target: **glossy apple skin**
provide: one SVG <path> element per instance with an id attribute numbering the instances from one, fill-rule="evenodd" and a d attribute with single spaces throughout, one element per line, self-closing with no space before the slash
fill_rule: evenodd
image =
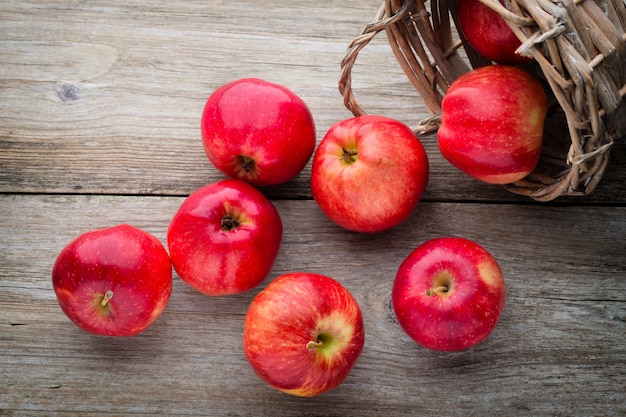
<path id="1" fill-rule="evenodd" d="M 547 112 L 547 96 L 540 83 L 528 73 L 515 67 L 495 65 L 473 70 L 461 76 L 451 85 L 442 102 L 442 112 L 441 123 L 437 136 L 439 149 L 447 160 L 466 174 L 483 182 L 494 184 L 507 184 L 520 180 L 533 171 L 539 160 L 542 145 L 544 124 Z"/>
<path id="2" fill-rule="evenodd" d="M 230 177 L 244 180 L 257 186 L 265 186 L 283 183 L 291 179 L 301 172 L 312 156 L 316 142 L 316 134 L 314 120 L 308 107 L 302 99 L 284 86 L 254 78 L 244 78 L 224 85 L 215 90 L 208 99 L 205 105 L 201 120 L 201 133 L 205 152 L 211 163 L 220 171 Z"/>
<path id="3" fill-rule="evenodd" d="M 94 334 L 109 336 L 133 336 L 147 329 L 160 315 L 168 303 L 172 289 L 172 267 L 166 249 L 157 238 L 142 230 L 128 224 L 122 224 L 113 227 L 95 230 L 84 233 L 64 247 L 56 259 L 52 272 L 52 284 L 61 309 L 79 328 Z M 112 296 L 104 306 L 100 305 L 107 291 L 112 291 Z"/>
<path id="4" fill-rule="evenodd" d="M 172 219 L 168 228 L 167 241 L 173 266 L 180 278 L 192 287 L 205 294 L 216 296 L 241 293 L 251 289 L 261 283 L 269 274 L 277 257 L 282 239 L 282 223 L 279 213 L 269 199 L 253 186 L 241 180 L 227 179 L 207 185 L 193 192 L 182 204 Z M 234 225 L 231 219 L 235 220 L 238 224 Z"/>
<path id="5" fill-rule="evenodd" d="M 418 204 L 427 185 L 429 173 L 428 157 L 420 141 L 407 126 L 400 122 L 383 116 L 369 115 L 343 120 L 333 125 L 322 140 L 315 153 L 312 164 L 311 185 L 313 197 L 325 215 L 337 224 L 351 231 L 369 233 L 381 232 L 396 226 L 405 221 Z M 346 162 L 346 152 L 354 153 L 353 162 Z"/>
<path id="6" fill-rule="evenodd" d="M 459 22 L 462 31 L 470 45 L 478 52 L 485 57 L 499 64 L 513 65 L 526 63 L 532 61 L 532 58 L 515 53 L 521 44 L 521 42 L 504 19 L 495 11 L 481 3 L 479 0 L 459 0 L 457 9 Z"/>
<path id="7" fill-rule="evenodd" d="M 362 314 L 357 302 L 348 290 L 332 278 L 313 273 L 295 272 L 283 275 L 275 279 L 254 298 L 245 317 L 243 341 L 244 353 L 256 374 L 273 388 L 292 395 L 306 397 L 319 395 L 337 387 L 346 379 L 360 355 L 364 345 L 364 328 Z M 326 341 L 321 348 L 310 346 L 319 340 Z"/>
<path id="8" fill-rule="evenodd" d="M 432 350 L 455 351 L 467 349 L 485 339 L 493 330 L 498 322 L 504 307 L 506 295 L 505 284 L 500 267 L 492 255 L 481 246 L 471 240 L 455 237 L 443 237 L 430 240 L 417 247 L 402 263 L 397 273 L 392 290 L 392 305 L 401 328 L 417 343 Z M 447 291 L 435 291 L 431 296 L 428 291 L 443 285 L 447 287 Z"/>

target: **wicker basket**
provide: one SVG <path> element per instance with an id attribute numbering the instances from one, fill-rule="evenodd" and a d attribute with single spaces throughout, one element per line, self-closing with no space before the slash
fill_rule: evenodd
<path id="1" fill-rule="evenodd" d="M 534 56 L 534 61 L 525 68 L 549 86 L 551 103 L 546 121 L 541 159 L 535 170 L 523 180 L 504 186 L 512 192 L 528 196 L 539 201 L 549 201 L 564 195 L 588 195 L 601 179 L 609 159 L 609 151 L 615 140 L 626 134 L 626 8 L 623 0 L 505 0 L 506 8 L 497 0 L 479 0 L 496 11 L 506 20 L 523 44 L 517 52 Z M 399 63 L 432 115 L 413 128 L 416 135 L 435 133 L 439 126 L 442 99 L 449 85 L 462 74 L 474 68 L 493 64 L 470 47 L 457 27 L 456 0 L 430 0 L 429 10 L 425 0 L 384 0 L 376 17 L 349 46 L 343 61 L 339 85 L 346 106 L 355 116 L 367 114 L 355 98 L 352 88 L 351 72 L 360 51 L 381 31 L 385 31 L 392 49 Z"/>

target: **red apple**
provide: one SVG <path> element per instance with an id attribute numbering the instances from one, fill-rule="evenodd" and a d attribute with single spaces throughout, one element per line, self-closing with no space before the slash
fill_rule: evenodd
<path id="1" fill-rule="evenodd" d="M 454 237 L 444 237 L 428 241 L 417 247 L 404 261 L 397 272 L 392 291 L 392 305 L 400 326 L 415 342 L 429 349 L 447 351 L 454 351 L 466 349 L 485 339 L 493 330 L 498 322 L 505 304 L 505 285 L 501 270 L 493 256 L 482 247 L 471 240 Z"/>
<path id="2" fill-rule="evenodd" d="M 208 295 L 224 295 L 244 292 L 261 283 L 269 274 L 277 257 L 282 237 L 282 221 L 276 209 L 267 197 L 253 186 L 241 180 L 227 179 L 207 185 L 193 192 L 182 204 L 172 220 L 168 229 L 167 240 L 173 266 L 182 280 L 197 290 Z"/>
<path id="3" fill-rule="evenodd" d="M 333 125 L 322 140 L 313 158 L 311 180 L 312 195 L 322 211 L 335 223 L 347 229 L 358 232 L 378 232 L 394 227 L 406 220 L 417 205 L 427 185 L 429 172 L 429 167 L 427 155 L 420 141 L 408 127 L 400 122 L 383 116 L 367 115 L 341 121 Z"/>
<path id="4" fill-rule="evenodd" d="M 452 83 L 442 102 L 441 126 L 438 131 L 438 145 L 443 156 L 452 164 L 468 175 L 484 182 L 495 184 L 507 184 L 520 180 L 532 172 L 538 162 L 541 152 L 544 123 L 547 112 L 547 97 L 540 83 L 528 73 L 515 67 L 495 65 L 473 70 L 463 75 Z"/>
<path id="5" fill-rule="evenodd" d="M 245 317 L 243 341 L 244 353 L 257 375 L 269 385 L 288 394 L 310 397 L 324 393 L 340 385 L 349 374 L 361 353 L 364 345 L 364 330 L 362 314 L 356 300 L 346 288 L 331 278 L 314 273 L 296 272 L 283 275 L 275 279 L 254 298 Z"/>
<path id="6" fill-rule="evenodd" d="M 244 180 L 258 186 L 274 185 L 286 182 L 297 175 L 309 161 L 315 147 L 316 137 L 314 121 L 311 113 L 304 101 L 291 91 L 283 86 L 258 79 L 246 78 L 226 84 L 214 91 L 207 101 L 201 119 L 201 132 L 205 151 L 211 163 L 220 171 L 230 177 Z"/>
<path id="7" fill-rule="evenodd" d="M 521 55 L 515 52 L 520 47 L 521 42 L 506 21 L 494 10 L 485 5 L 479 0 L 459 0 L 457 9 L 460 28 L 470 45 L 483 56 L 497 63 L 502 64 L 514 65 L 532 61 L 531 57 Z"/>
<path id="8" fill-rule="evenodd" d="M 81 329 L 96 334 L 110 336 L 130 336 L 138 334 L 150 326 L 164 310 L 169 300 L 172 288 L 172 267 L 166 249 L 158 239 L 145 231 L 129 225 L 123 224 L 112 227 L 86 232 L 71 242 L 59 253 L 52 271 L 52 284 L 62 311 Z"/>

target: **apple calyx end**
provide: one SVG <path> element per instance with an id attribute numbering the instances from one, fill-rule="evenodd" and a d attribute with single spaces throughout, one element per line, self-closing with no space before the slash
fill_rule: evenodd
<path id="1" fill-rule="evenodd" d="M 227 214 L 222 218 L 221 223 L 221 229 L 226 232 L 231 231 L 239 227 L 240 223 L 238 220 L 231 216 L 232 215 Z"/>
<path id="2" fill-rule="evenodd" d="M 341 157 L 342 161 L 347 164 L 351 164 L 353 163 L 357 160 L 358 152 L 356 149 L 350 149 L 342 148 L 343 153 Z"/>
<path id="3" fill-rule="evenodd" d="M 253 159 L 247 156 L 243 155 L 236 156 L 238 161 L 241 166 L 246 173 L 251 173 L 249 172 L 254 171 L 255 165 L 255 163 Z"/>

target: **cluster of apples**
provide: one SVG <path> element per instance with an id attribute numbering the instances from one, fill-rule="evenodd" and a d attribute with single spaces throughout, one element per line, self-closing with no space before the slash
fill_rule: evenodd
<path id="1" fill-rule="evenodd" d="M 441 125 L 437 133 L 439 149 L 447 160 L 466 174 L 481 181 L 492 184 L 508 184 L 521 180 L 533 171 L 538 164 L 542 148 L 544 125 L 548 109 L 547 94 L 540 82 L 522 67 L 534 61 L 531 56 L 522 55 L 519 51 L 521 43 L 505 20 L 495 11 L 478 0 L 459 0 L 457 9 L 460 28 L 471 47 L 496 64 L 472 70 L 458 78 L 451 84 L 442 101 Z"/>
<path id="2" fill-rule="evenodd" d="M 428 157 L 420 141 L 404 123 L 374 114 L 342 120 L 331 126 L 315 151 L 316 131 L 312 114 L 302 99 L 284 86 L 249 77 L 220 86 L 207 100 L 201 119 L 201 134 L 206 155 L 213 165 L 229 178 L 196 189 L 180 206 L 167 229 L 167 248 L 151 234 L 127 224 L 87 232 L 70 242 L 59 254 L 52 270 L 53 287 L 63 312 L 79 327 L 96 335 L 133 336 L 148 328 L 164 311 L 172 291 L 172 266 L 182 280 L 203 294 L 221 296 L 245 292 L 261 284 L 269 276 L 279 252 L 283 233 L 282 218 L 261 187 L 283 184 L 300 174 L 312 157 L 311 192 L 321 211 L 334 223 L 356 233 L 377 233 L 400 225 L 415 210 L 429 181 Z M 462 31 L 474 48 L 496 63 L 461 75 L 450 87 L 443 100 L 438 142 L 442 155 L 464 173 L 487 183 L 501 184 L 517 181 L 530 173 L 538 163 L 548 99 L 539 81 L 515 65 L 529 59 L 514 53 L 520 44 L 502 18 L 477 0 L 460 0 L 458 12 Z M 258 376 L 272 387 L 297 396 L 314 396 L 335 388 L 345 380 L 361 354 L 365 341 L 363 316 L 356 298 L 337 280 L 317 273 L 296 271 L 277 277 L 255 296 L 246 313 L 243 335 L 244 354 Z M 460 237 L 440 237 L 425 242 L 413 250 L 399 267 L 391 289 L 391 301 L 400 326 L 412 340 L 429 349 L 449 351 L 467 349 L 485 339 L 497 325 L 505 303 L 505 285 L 501 269 L 492 255 L 476 242 Z"/>
<path id="3" fill-rule="evenodd" d="M 304 101 L 284 86 L 249 77 L 220 86 L 207 100 L 201 119 L 201 134 L 205 151 L 212 164 L 229 178 L 205 185 L 187 197 L 173 216 L 167 231 L 167 249 L 155 236 L 127 224 L 86 232 L 67 245 L 59 254 L 52 270 L 53 287 L 62 310 L 80 328 L 99 335 L 134 336 L 149 327 L 166 308 L 172 289 L 172 266 L 182 280 L 203 294 L 217 296 L 241 293 L 256 287 L 267 278 L 278 255 L 283 233 L 282 217 L 260 188 L 294 179 L 312 159 L 311 191 L 322 212 L 338 225 L 354 232 L 375 233 L 402 224 L 416 207 L 427 185 L 429 172 L 428 157 L 420 141 L 404 123 L 382 116 L 363 116 L 339 121 L 329 129 L 315 152 L 316 135 L 313 117 Z M 243 352 L 257 375 L 272 387 L 297 396 L 316 396 L 343 383 L 362 352 L 365 341 L 363 316 L 356 298 L 337 280 L 317 273 L 295 271 L 274 279 L 254 297 L 246 313 L 243 335 Z M 458 237 L 443 237 L 426 242 L 414 250 L 400 266 L 391 290 L 393 306 L 401 327 L 419 344 L 437 350 L 464 350 L 486 338 L 497 324 L 506 299 L 503 275 L 495 259 L 477 243 Z"/>

